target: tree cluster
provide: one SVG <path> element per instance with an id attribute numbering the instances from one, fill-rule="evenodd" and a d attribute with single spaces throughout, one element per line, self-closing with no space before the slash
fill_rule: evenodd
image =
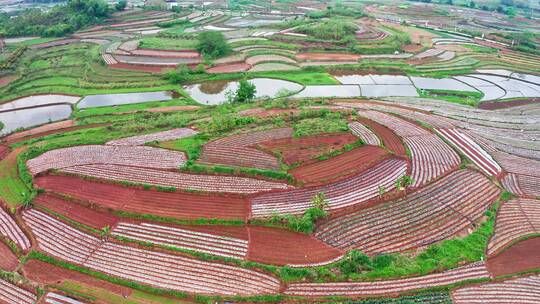
<path id="1" fill-rule="evenodd" d="M 24 11 L 17 16 L 12 18 L 6 15 L 0 16 L 0 33 L 7 37 L 35 35 L 46 37 L 60 37 L 74 32 L 86 26 L 94 24 L 109 16 L 110 9 L 107 3 L 103 0 L 68 0 L 66 4 L 56 6 L 47 12 L 36 9 L 28 9 Z"/>

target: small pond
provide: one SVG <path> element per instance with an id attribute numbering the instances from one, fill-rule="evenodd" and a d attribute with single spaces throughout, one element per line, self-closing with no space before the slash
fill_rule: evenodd
<path id="1" fill-rule="evenodd" d="M 0 121 L 5 125 L 4 129 L 0 132 L 0 135 L 8 134 L 20 128 L 29 128 L 47 123 L 66 119 L 70 117 L 72 110 L 70 105 L 54 105 L 52 106 L 47 106 L 24 109 L 12 111 L 2 112 L 0 114 Z"/>
<path id="2" fill-rule="evenodd" d="M 238 87 L 238 81 L 212 81 L 199 84 L 196 84 L 184 87 L 186 91 L 193 99 L 202 104 L 209 105 L 217 105 L 227 102 L 227 92 L 235 92 Z M 266 78 L 255 78 L 248 81 L 256 86 L 256 98 L 270 97 L 271 98 L 286 92 L 299 92 L 303 87 L 302 85 L 292 82 L 282 80 Z"/>
<path id="3" fill-rule="evenodd" d="M 78 106 L 79 109 L 108 106 L 131 104 L 147 102 L 154 101 L 159 101 L 170 100 L 174 98 L 173 93 L 169 91 L 161 91 L 157 92 L 130 93 L 118 94 L 114 94 L 92 95 L 84 97 L 79 103 Z"/>

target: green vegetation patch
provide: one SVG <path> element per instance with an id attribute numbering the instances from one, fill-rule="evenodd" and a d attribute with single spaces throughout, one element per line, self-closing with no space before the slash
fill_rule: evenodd
<path id="1" fill-rule="evenodd" d="M 293 124 L 294 136 L 297 137 L 309 136 L 324 133 L 330 133 L 345 132 L 349 130 L 348 126 L 348 122 L 346 118 L 343 113 L 337 112 L 323 111 L 323 113 L 320 117 L 316 117 L 303 119 Z M 318 112 L 316 111 L 303 111 L 299 117 L 308 117 L 313 115 L 313 112 Z"/>
<path id="2" fill-rule="evenodd" d="M 142 38 L 139 44 L 139 48 L 146 49 L 150 49 L 173 50 L 195 50 L 197 45 L 197 40 L 191 39 L 178 39 L 168 38 L 152 37 Z"/>

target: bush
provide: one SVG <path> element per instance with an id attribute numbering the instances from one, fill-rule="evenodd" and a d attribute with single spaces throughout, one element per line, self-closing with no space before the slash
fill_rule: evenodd
<path id="1" fill-rule="evenodd" d="M 221 32 L 213 31 L 209 31 L 198 34 L 198 42 L 196 48 L 199 52 L 205 56 L 212 58 L 216 58 L 221 57 L 227 55 L 232 51 L 226 40 L 225 36 Z"/>
<path id="2" fill-rule="evenodd" d="M 187 82 L 191 80 L 192 78 L 192 73 L 193 73 L 187 65 L 183 64 L 181 64 L 174 70 L 170 70 L 165 73 L 164 77 L 172 83 L 177 84 L 179 84 Z"/>
<path id="3" fill-rule="evenodd" d="M 229 100 L 232 102 L 240 103 L 244 103 L 252 101 L 255 97 L 256 93 L 256 86 L 248 81 L 244 79 L 239 82 L 239 86 L 237 90 L 234 95 L 235 96 L 229 96 Z"/>
<path id="4" fill-rule="evenodd" d="M 127 6 L 127 1 L 125 0 L 120 0 L 119 2 L 115 4 L 115 8 L 117 11 L 121 11 L 125 9 Z"/>

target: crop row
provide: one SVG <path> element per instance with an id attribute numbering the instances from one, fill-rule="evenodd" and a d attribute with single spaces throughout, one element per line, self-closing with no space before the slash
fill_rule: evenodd
<path id="1" fill-rule="evenodd" d="M 315 297 L 334 296 L 348 296 L 352 297 L 365 296 L 387 295 L 415 290 L 438 287 L 458 283 L 463 281 L 487 278 L 491 277 L 490 276 L 483 262 L 478 262 L 444 272 L 418 277 L 404 279 L 385 281 L 363 282 L 320 283 L 291 283 L 285 292 L 287 295 Z"/>
<path id="2" fill-rule="evenodd" d="M 48 292 L 44 297 L 43 303 L 58 304 L 86 304 L 84 303 L 79 301 L 63 295 L 53 292 Z"/>
<path id="3" fill-rule="evenodd" d="M 192 258 L 117 244 L 109 241 L 100 241 L 93 237 L 76 230 L 49 216 L 38 211 L 30 210 L 23 215 L 35 234 L 41 249 L 54 256 L 110 275 L 165 289 L 204 294 L 233 295 L 249 295 L 273 293 L 277 292 L 280 286 L 279 280 L 262 273 L 233 266 L 196 260 Z"/>
<path id="4" fill-rule="evenodd" d="M 489 243 L 487 251 L 489 255 L 495 254 L 514 241 L 530 234 L 540 234 L 540 201 L 529 199 L 517 199 L 503 203 L 498 213 L 496 221 L 495 232 Z"/>
<path id="5" fill-rule="evenodd" d="M 249 193 L 253 193 L 275 189 L 288 189 L 292 187 L 285 183 L 273 182 L 262 180 L 233 176 L 198 175 L 155 170 L 146 168 L 140 168 L 112 165 L 86 165 L 73 167 L 63 169 L 62 171 L 68 173 L 118 181 L 125 181 L 133 183 L 146 184 L 180 189 L 213 192 Z"/>
<path id="6" fill-rule="evenodd" d="M 160 132 L 123 138 L 107 142 L 107 145 L 121 145 L 134 146 L 143 145 L 146 143 L 156 141 L 167 141 L 179 139 L 191 136 L 197 134 L 198 132 L 188 128 L 179 128 Z"/>
<path id="7" fill-rule="evenodd" d="M 140 241 L 150 242 L 156 244 L 171 246 L 222 256 L 242 259 L 247 255 L 248 247 L 248 241 L 240 239 L 200 232 L 184 229 L 147 223 L 134 224 L 128 223 L 119 223 L 112 231 L 112 235 L 120 236 Z"/>
<path id="8" fill-rule="evenodd" d="M 274 156 L 256 149 L 253 146 L 262 142 L 275 139 L 292 137 L 292 129 L 288 128 L 282 128 L 236 135 L 219 139 L 208 143 L 203 147 L 200 162 L 214 164 L 219 164 L 242 167 L 252 167 L 262 169 L 279 169 L 280 167 L 278 160 Z"/>
<path id="9" fill-rule="evenodd" d="M 464 170 L 455 172 L 444 178 L 414 193 L 407 195 L 405 198 L 368 208 L 342 217 L 336 218 L 320 226 L 316 233 L 316 237 L 333 246 L 350 249 L 354 248 L 359 249 L 369 254 L 375 254 L 401 251 L 424 246 L 450 237 L 454 234 L 475 223 L 484 213 L 499 194 L 499 190 L 485 177 L 480 173 L 468 170 Z"/>
<path id="10" fill-rule="evenodd" d="M 10 304 L 33 304 L 37 301 L 37 297 L 33 294 L 9 282 L 0 279 L 0 302 Z"/>
<path id="11" fill-rule="evenodd" d="M 128 166 L 159 169 L 176 169 L 185 163 L 186 158 L 183 152 L 179 152 L 156 148 L 143 146 L 137 147 L 123 146 L 90 145 L 86 146 L 79 146 L 60 149 L 49 151 L 27 162 L 28 168 L 34 175 L 52 169 L 61 169 L 79 166 L 99 164 L 108 164 L 120 166 Z"/>
<path id="12" fill-rule="evenodd" d="M 369 129 L 362 124 L 358 122 L 351 122 L 349 125 L 349 129 L 350 129 L 352 133 L 358 137 L 367 144 L 370 145 L 379 146 L 381 143 L 380 139 Z"/>
<path id="13" fill-rule="evenodd" d="M 282 214 L 300 214 L 312 207 L 311 200 L 317 193 L 323 192 L 328 202 L 328 210 L 334 210 L 355 205 L 361 204 L 380 195 L 380 191 L 386 192 L 394 189 L 396 180 L 397 180 L 406 173 L 407 163 L 405 160 L 392 158 L 382 161 L 365 172 L 360 173 L 345 180 L 322 186 L 317 187 L 265 194 L 255 197 L 252 201 L 252 217 L 268 217 L 275 213 Z"/>
<path id="14" fill-rule="evenodd" d="M 24 250 L 28 250 L 31 246 L 30 242 L 26 236 L 19 227 L 11 216 L 7 213 L 0 207 L 0 236 L 6 237 L 15 243 Z"/>
<path id="15" fill-rule="evenodd" d="M 540 296 L 540 275 L 533 275 L 531 276 L 511 279 L 500 282 L 495 282 L 460 288 L 452 292 L 452 296 L 454 304 L 476 304 L 474 303 L 495 304 L 511 303 L 520 304 L 535 304 L 539 302 Z"/>
<path id="16" fill-rule="evenodd" d="M 413 187 L 418 187 L 424 185 L 456 168 L 460 163 L 459 155 L 444 142 L 435 135 L 424 129 L 400 118 L 379 112 L 371 111 L 362 111 L 360 114 L 388 127 L 398 135 L 403 138 L 406 145 L 409 149 L 411 153 L 412 165 L 411 177 L 413 178 Z"/>

